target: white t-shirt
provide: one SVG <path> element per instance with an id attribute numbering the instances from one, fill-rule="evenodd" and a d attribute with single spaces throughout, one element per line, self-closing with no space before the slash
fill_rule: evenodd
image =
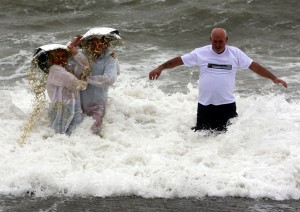
<path id="1" fill-rule="evenodd" d="M 203 47 L 195 49 L 195 50 L 181 57 L 185 66 L 189 67 L 198 66 L 200 70 L 199 73 L 199 85 L 198 83 L 199 97 L 198 102 L 203 105 L 218 105 L 227 104 L 235 102 L 234 90 L 235 86 L 235 79 L 236 73 L 238 68 L 245 69 L 249 68 L 253 60 L 247 56 L 244 52 L 237 48 L 232 46 L 226 46 L 225 51 L 220 54 L 214 52 L 211 45 L 208 45 Z"/>

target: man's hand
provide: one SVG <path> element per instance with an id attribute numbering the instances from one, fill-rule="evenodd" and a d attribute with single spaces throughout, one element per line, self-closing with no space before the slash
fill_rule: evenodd
<path id="1" fill-rule="evenodd" d="M 276 78 L 276 79 L 272 81 L 276 84 L 282 84 L 283 87 L 287 88 L 287 83 L 283 80 Z"/>
<path id="2" fill-rule="evenodd" d="M 158 79 L 158 78 L 160 75 L 162 71 L 162 69 L 158 68 L 157 68 L 153 70 L 149 73 L 149 78 L 150 80 L 154 80 Z"/>

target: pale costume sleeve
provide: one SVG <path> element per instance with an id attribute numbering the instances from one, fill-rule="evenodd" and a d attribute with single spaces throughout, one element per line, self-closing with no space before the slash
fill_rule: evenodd
<path id="1" fill-rule="evenodd" d="M 90 65 L 88 59 L 80 52 L 77 53 L 77 54 L 73 56 L 73 58 L 76 64 L 74 68 L 74 75 L 79 79 L 82 74 L 84 69 L 90 69 Z"/>
<path id="2" fill-rule="evenodd" d="M 85 82 L 79 80 L 72 74 L 68 72 L 62 66 L 54 65 L 49 68 L 49 73 L 46 84 L 48 94 L 51 101 L 50 111 L 49 112 L 51 125 L 57 133 L 63 133 L 70 134 L 77 124 L 79 124 L 82 120 L 82 111 L 80 105 L 80 100 L 78 92 L 76 90 L 80 89 L 84 89 L 86 85 Z"/>
<path id="3" fill-rule="evenodd" d="M 77 79 L 73 74 L 68 72 L 61 66 L 57 65 L 52 65 L 49 70 L 49 74 L 47 79 L 47 83 L 52 85 L 66 88 L 72 91 L 77 91 L 75 90 L 83 89 L 85 83 L 82 81 Z"/>
<path id="4" fill-rule="evenodd" d="M 87 77 L 87 81 L 88 83 L 97 87 L 107 87 L 113 85 L 116 80 L 117 76 L 117 63 L 115 59 L 110 59 L 114 61 L 115 62 L 111 62 L 106 65 L 104 70 L 104 74 L 102 75 L 89 76 Z"/>

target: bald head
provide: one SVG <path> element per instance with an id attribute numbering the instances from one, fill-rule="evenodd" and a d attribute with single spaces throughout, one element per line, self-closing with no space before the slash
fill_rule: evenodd
<path id="1" fill-rule="evenodd" d="M 220 36 L 227 37 L 227 33 L 225 29 L 221 28 L 214 28 L 211 33 L 211 37 L 218 36 Z"/>
<path id="2" fill-rule="evenodd" d="M 228 39 L 228 37 L 225 29 L 221 28 L 214 28 L 211 33 L 210 39 L 212 46 L 213 51 L 219 54 L 223 53 L 225 51 L 225 47 L 227 43 Z"/>

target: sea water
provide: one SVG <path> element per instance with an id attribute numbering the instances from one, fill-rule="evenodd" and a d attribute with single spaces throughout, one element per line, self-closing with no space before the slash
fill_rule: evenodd
<path id="1" fill-rule="evenodd" d="M 177 197 L 231 196 L 256 198 L 266 197 L 278 200 L 300 199 L 300 133 L 299 52 L 299 34 L 298 1 L 273 1 L 267 3 L 255 1 L 232 0 L 218 4 L 214 1 L 129 1 L 82 1 L 78 2 L 60 1 L 24 1 L 1 1 L 0 72 L 0 155 L 0 195 L 22 196 L 29 193 L 39 197 L 56 196 L 87 196 L 96 197 L 131 196 L 172 198 Z M 109 93 L 109 103 L 99 136 L 90 131 L 93 120 L 87 116 L 71 136 L 57 134 L 45 124 L 36 126 L 22 145 L 17 144 L 32 109 L 33 95 L 30 90 L 26 75 L 34 49 L 44 44 L 57 43 L 65 44 L 75 36 L 95 26 L 107 26 L 119 29 L 125 45 L 116 49 L 121 68 L 121 74 Z M 157 81 L 148 81 L 148 73 L 160 64 L 171 58 L 188 52 L 199 46 L 208 44 L 211 29 L 218 26 L 225 27 L 229 35 L 229 44 L 237 46 L 258 62 L 288 83 L 288 90 L 256 75 L 249 70 L 237 72 L 236 99 L 238 118 L 233 119 L 226 133 L 193 132 L 190 128 L 196 123 L 198 70 L 181 67 L 163 72 Z"/>

